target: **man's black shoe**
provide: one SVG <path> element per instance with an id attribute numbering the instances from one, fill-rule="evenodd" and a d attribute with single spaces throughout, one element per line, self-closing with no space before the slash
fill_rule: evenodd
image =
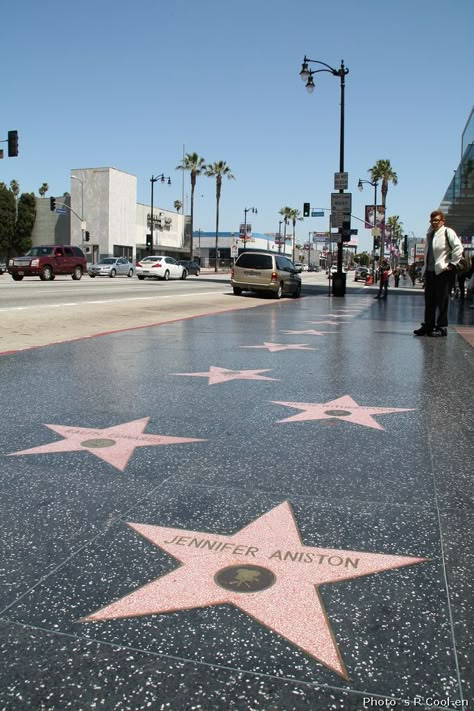
<path id="1" fill-rule="evenodd" d="M 421 327 L 413 331 L 414 335 L 419 336 L 431 335 L 433 330 L 432 328 L 429 328 L 424 325 L 426 324 L 422 324 Z"/>
<path id="2" fill-rule="evenodd" d="M 444 327 L 436 327 L 434 330 L 427 334 L 428 336 L 433 337 L 447 337 L 447 329 Z"/>

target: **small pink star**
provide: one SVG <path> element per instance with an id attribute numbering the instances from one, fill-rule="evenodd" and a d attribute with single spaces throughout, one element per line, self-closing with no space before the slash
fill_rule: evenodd
<path id="1" fill-rule="evenodd" d="M 274 352 L 288 350 L 317 350 L 317 349 L 309 347 L 305 344 L 282 344 L 270 342 L 264 342 L 263 345 L 245 346 L 241 346 L 241 348 L 261 349 L 265 349 L 270 352 Z"/>
<path id="2" fill-rule="evenodd" d="M 102 429 L 96 429 L 45 424 L 45 426 L 63 437 L 64 439 L 36 447 L 9 454 L 8 456 L 48 453 L 53 452 L 86 451 L 105 461 L 121 471 L 124 470 L 135 448 L 140 447 L 207 441 L 202 439 L 164 436 L 143 433 L 150 417 L 146 417 L 137 420 L 128 422 Z"/>
<path id="3" fill-rule="evenodd" d="M 293 335 L 309 335 L 320 336 L 329 334 L 335 332 L 328 332 L 320 331 L 313 329 L 308 329 L 304 330 L 285 330 L 281 332 L 286 334 Z"/>
<path id="4" fill-rule="evenodd" d="M 384 431 L 384 428 L 371 416 L 401 412 L 413 411 L 413 408 L 391 408 L 360 406 L 349 396 L 344 396 L 324 403 L 303 403 L 272 401 L 276 404 L 301 410 L 300 413 L 278 421 L 279 423 L 296 421 L 337 419 Z"/>
<path id="5" fill-rule="evenodd" d="M 209 371 L 205 372 L 187 373 L 176 373 L 174 375 L 196 377 L 207 377 L 209 385 L 227 382 L 233 380 L 278 380 L 267 376 L 260 375 L 260 373 L 268 372 L 272 369 L 248 370 L 231 370 L 211 365 Z"/>

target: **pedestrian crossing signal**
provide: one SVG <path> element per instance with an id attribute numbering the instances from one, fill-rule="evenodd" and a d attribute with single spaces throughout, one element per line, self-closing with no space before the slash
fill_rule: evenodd
<path id="1" fill-rule="evenodd" d="M 310 203 L 304 203 L 303 208 L 303 216 L 305 217 L 309 217 L 310 215 Z"/>

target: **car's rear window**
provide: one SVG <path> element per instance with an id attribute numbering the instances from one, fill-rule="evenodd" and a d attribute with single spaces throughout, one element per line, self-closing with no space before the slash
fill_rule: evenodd
<path id="1" fill-rule="evenodd" d="M 258 269 L 272 269 L 273 264 L 271 255 L 260 254 L 252 253 L 247 253 L 245 254 L 241 254 L 236 263 L 236 266 L 245 268 Z"/>

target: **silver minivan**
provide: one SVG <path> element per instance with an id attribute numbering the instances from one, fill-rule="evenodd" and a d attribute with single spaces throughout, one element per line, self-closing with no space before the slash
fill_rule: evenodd
<path id="1" fill-rule="evenodd" d="M 243 291 L 270 292 L 278 299 L 285 295 L 290 295 L 297 299 L 301 292 L 301 278 L 293 263 L 284 255 L 261 251 L 244 251 L 238 258 L 231 272 L 231 285 L 235 295 L 240 295 Z"/>

